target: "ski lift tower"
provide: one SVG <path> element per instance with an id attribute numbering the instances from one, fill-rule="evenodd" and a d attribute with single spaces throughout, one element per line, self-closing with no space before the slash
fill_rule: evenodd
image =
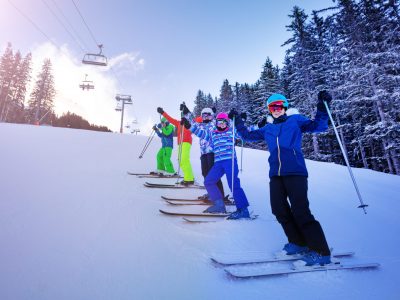
<path id="1" fill-rule="evenodd" d="M 130 95 L 123 95 L 117 94 L 116 98 L 115 98 L 117 101 L 122 103 L 122 107 L 117 111 L 121 110 L 121 118 L 120 133 L 123 133 L 123 123 L 124 113 L 125 105 L 133 104 L 132 100 Z"/>

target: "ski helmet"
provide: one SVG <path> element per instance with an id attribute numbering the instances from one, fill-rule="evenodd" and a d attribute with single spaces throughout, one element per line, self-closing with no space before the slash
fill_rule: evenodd
<path id="1" fill-rule="evenodd" d="M 229 119 L 228 114 L 224 112 L 220 112 L 222 113 L 218 113 L 216 119 L 219 120 L 220 120 L 224 119 L 228 121 Z"/>
<path id="2" fill-rule="evenodd" d="M 216 127 L 219 132 L 226 132 L 229 128 L 229 118 L 227 113 L 223 112 L 222 112 L 218 114 L 216 118 Z M 227 125 L 223 128 L 219 126 L 218 126 L 221 121 L 222 121 Z"/>
<path id="3" fill-rule="evenodd" d="M 202 115 L 205 113 L 212 115 L 214 115 L 214 113 L 211 108 L 205 107 L 207 108 L 203 108 L 201 112 L 201 116 Z"/>
<path id="4" fill-rule="evenodd" d="M 167 121 L 168 120 L 164 117 L 162 117 L 161 120 L 162 123 L 166 123 Z"/>
<path id="5" fill-rule="evenodd" d="M 287 109 L 289 105 L 287 98 L 284 95 L 276 93 L 274 94 L 273 94 L 268 98 L 266 102 L 267 106 L 271 105 L 273 103 L 277 102 L 281 102 L 283 106 L 283 107 Z"/>

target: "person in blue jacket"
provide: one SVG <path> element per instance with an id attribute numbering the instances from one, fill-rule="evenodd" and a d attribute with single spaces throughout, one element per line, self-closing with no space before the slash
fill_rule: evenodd
<path id="1" fill-rule="evenodd" d="M 241 118 L 236 117 L 235 121 L 238 132 L 243 139 L 249 141 L 256 141 L 265 140 L 268 146 L 270 154 L 268 161 L 270 166 L 269 174 L 270 180 L 270 199 L 272 212 L 280 223 L 289 242 L 283 248 L 287 255 L 304 254 L 303 259 L 307 266 L 318 264 L 323 265 L 331 263 L 331 253 L 321 226 L 311 213 L 307 196 L 308 182 L 308 174 L 301 148 L 303 133 L 308 132 L 314 133 L 325 131 L 328 127 L 328 116 L 324 101 L 329 105 L 332 98 L 327 91 L 320 91 L 318 96 L 317 112 L 314 121 L 300 114 L 290 114 L 288 110 L 288 100 L 282 94 L 273 94 L 267 100 L 267 105 L 273 121 L 254 131 L 250 131 L 245 127 Z M 237 111 L 231 110 L 230 115 L 237 116 Z"/>
<path id="2" fill-rule="evenodd" d="M 157 172 L 150 172 L 155 173 L 162 175 L 171 176 L 175 174 L 175 170 L 171 161 L 171 157 L 173 148 L 173 144 L 174 126 L 168 122 L 166 118 L 162 117 L 161 119 L 161 123 L 153 126 L 153 130 L 155 130 L 156 134 L 161 138 L 162 146 L 157 154 Z"/>

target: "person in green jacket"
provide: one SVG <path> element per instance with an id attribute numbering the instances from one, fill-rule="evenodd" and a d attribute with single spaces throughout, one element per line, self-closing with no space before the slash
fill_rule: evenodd
<path id="1" fill-rule="evenodd" d="M 157 154 L 157 172 L 151 172 L 156 173 L 163 175 L 174 175 L 175 171 L 172 163 L 171 158 L 173 146 L 174 126 L 168 122 L 166 118 L 162 117 L 161 119 L 161 123 L 153 126 L 153 130 L 155 130 L 156 134 L 161 138 L 162 146 Z"/>

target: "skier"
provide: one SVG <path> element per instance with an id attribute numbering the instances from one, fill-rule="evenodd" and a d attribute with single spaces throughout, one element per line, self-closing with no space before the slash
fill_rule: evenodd
<path id="1" fill-rule="evenodd" d="M 238 177 L 238 166 L 236 156 L 232 142 L 233 136 L 233 130 L 230 125 L 230 121 L 226 113 L 222 112 L 217 115 L 215 124 L 212 131 L 203 128 L 194 122 L 189 122 L 187 118 L 182 118 L 182 122 L 186 128 L 191 130 L 196 136 L 209 142 L 213 145 L 214 153 L 214 164 L 206 176 L 204 184 L 214 205 L 212 205 L 203 212 L 212 213 L 225 213 L 226 211 L 223 195 L 218 188 L 217 183 L 225 173 L 230 190 L 231 189 L 237 210 L 229 215 L 227 219 L 235 220 L 237 219 L 250 218 L 248 208 L 249 204 L 246 196 L 240 185 L 240 181 Z M 232 155 L 234 160 L 232 169 Z M 232 180 L 234 185 L 232 188 Z"/>
<path id="2" fill-rule="evenodd" d="M 157 135 L 161 138 L 162 146 L 157 154 L 157 172 L 150 172 L 155 174 L 171 176 L 175 174 L 175 170 L 171 161 L 171 157 L 173 146 L 174 126 L 168 122 L 166 118 L 162 116 L 160 124 L 153 126 L 153 129 Z"/>
<path id="3" fill-rule="evenodd" d="M 172 124 L 177 128 L 178 145 L 181 145 L 180 158 L 180 166 L 182 169 L 184 179 L 179 183 L 186 186 L 194 184 L 194 177 L 190 160 L 190 151 L 192 143 L 192 138 L 190 130 L 186 130 L 180 123 L 181 122 L 173 118 L 168 114 L 161 107 L 157 107 L 157 112 L 161 114 L 164 117 Z"/>
<path id="4" fill-rule="evenodd" d="M 317 113 L 314 120 L 310 120 L 293 109 L 288 109 L 288 100 L 282 94 L 273 94 L 265 101 L 272 116 L 272 122 L 257 130 L 250 131 L 245 127 L 241 118 L 235 118 L 237 129 L 241 137 L 248 141 L 258 141 L 263 140 L 267 142 L 270 153 L 269 161 L 270 167 L 269 175 L 270 179 L 270 199 L 272 211 L 281 225 L 288 239 L 288 243 L 283 248 L 287 255 L 304 254 L 303 259 L 308 267 L 317 264 L 322 265 L 331 263 L 331 253 L 321 226 L 311 213 L 307 196 L 308 185 L 307 180 L 308 174 L 301 148 L 302 132 L 318 132 L 325 131 L 328 127 L 328 115 L 323 102 L 329 104 L 332 98 L 327 91 L 320 91 L 318 95 Z M 230 115 L 237 116 L 237 111 L 231 110 Z"/>
<path id="5" fill-rule="evenodd" d="M 214 164 L 214 158 L 213 145 L 208 141 L 204 139 L 200 139 L 200 146 L 201 158 L 200 156 L 202 173 L 204 180 Z M 195 120 L 198 124 L 200 128 L 210 131 L 210 130 L 214 130 L 214 118 L 215 108 L 213 109 L 206 107 L 201 112 L 200 117 L 197 117 Z M 217 183 L 218 188 L 224 197 L 224 190 L 223 185 L 221 179 Z M 186 112 L 185 117 L 188 118 L 192 117 L 192 115 L 187 107 L 183 107 L 183 111 Z M 204 200 L 209 200 L 209 194 L 204 195 L 199 197 L 199 199 Z"/>

